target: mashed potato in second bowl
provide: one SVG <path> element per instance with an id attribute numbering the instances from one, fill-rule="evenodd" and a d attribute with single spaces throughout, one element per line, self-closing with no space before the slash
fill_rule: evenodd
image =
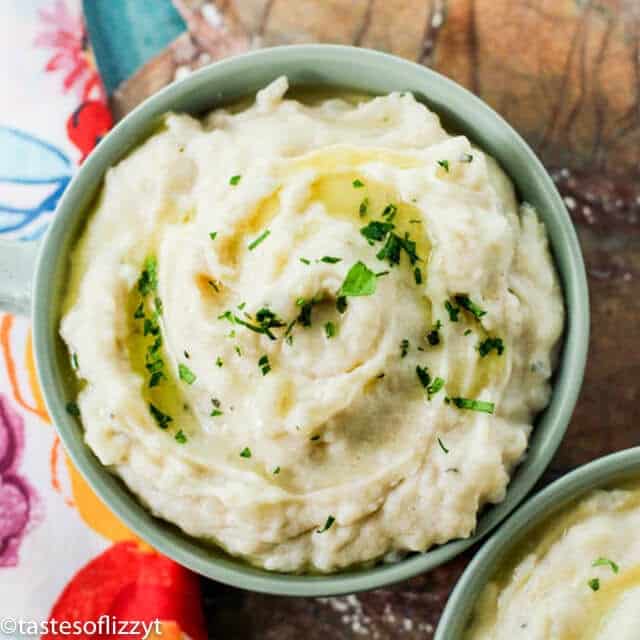
<path id="1" fill-rule="evenodd" d="M 271 570 L 328 572 L 471 535 L 481 505 L 502 500 L 513 468 L 524 454 L 535 414 L 548 404 L 554 358 L 563 324 L 563 303 L 544 228 L 531 206 L 517 204 L 511 182 L 493 160 L 462 136 L 449 136 L 433 113 L 407 93 L 362 100 L 333 98 L 308 104 L 284 99 L 288 81 L 281 77 L 258 94 L 254 105 L 242 110 L 216 110 L 202 120 L 169 113 L 161 129 L 108 172 L 101 195 L 75 251 L 61 331 L 80 381 L 77 404 L 90 448 L 156 515 L 251 562 Z"/>

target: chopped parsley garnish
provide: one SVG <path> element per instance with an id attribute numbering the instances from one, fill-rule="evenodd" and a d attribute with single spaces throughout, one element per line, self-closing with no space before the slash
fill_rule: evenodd
<path id="1" fill-rule="evenodd" d="M 405 339 L 402 340 L 400 344 L 401 358 L 404 358 L 408 354 L 410 346 L 409 340 L 405 338 Z"/>
<path id="2" fill-rule="evenodd" d="M 227 320 L 233 324 L 234 322 L 234 318 L 232 312 L 229 310 L 227 310 L 218 316 L 219 321 L 223 319 Z"/>
<path id="3" fill-rule="evenodd" d="M 265 307 L 260 309 L 256 314 L 256 320 L 259 324 L 254 324 L 244 320 L 230 311 L 226 311 L 217 318 L 220 319 L 226 319 L 233 323 L 239 324 L 257 333 L 264 334 L 268 336 L 271 340 L 277 339 L 271 330 L 273 328 L 285 327 L 285 323 L 274 313 L 269 309 Z M 248 314 L 245 315 L 250 318 Z"/>
<path id="4" fill-rule="evenodd" d="M 133 317 L 136 319 L 140 319 L 144 318 L 145 314 L 144 309 L 144 301 L 141 301 L 135 311 Z"/>
<path id="5" fill-rule="evenodd" d="M 397 212 L 397 205 L 390 203 L 384 209 L 382 213 L 382 217 L 387 219 L 388 222 L 391 222 L 395 216 Z"/>
<path id="6" fill-rule="evenodd" d="M 400 263 L 401 251 L 404 250 L 407 254 L 412 265 L 420 259 L 416 252 L 416 243 L 409 239 L 408 233 L 402 238 L 392 231 L 387 236 L 386 241 L 383 247 L 376 256 L 379 260 L 387 260 L 391 266 Z"/>
<path id="7" fill-rule="evenodd" d="M 484 316 L 487 312 L 479 307 L 478 305 L 471 301 L 469 297 L 465 295 L 456 295 L 455 298 L 456 302 L 462 307 L 474 315 L 478 319 Z"/>
<path id="8" fill-rule="evenodd" d="M 242 357 L 242 351 L 240 347 L 240 346 L 237 345 L 234 347 L 235 351 L 239 357 Z"/>
<path id="9" fill-rule="evenodd" d="M 216 359 L 216 364 L 219 368 L 223 367 L 224 362 L 220 356 L 219 355 Z"/>
<path id="10" fill-rule="evenodd" d="M 317 530 L 317 533 L 323 533 L 329 529 L 334 523 L 335 522 L 335 518 L 331 515 L 329 515 L 322 529 Z"/>
<path id="11" fill-rule="evenodd" d="M 241 175 L 235 175 L 230 178 L 229 183 L 230 185 L 235 186 L 239 183 L 241 179 Z"/>
<path id="12" fill-rule="evenodd" d="M 372 245 L 374 241 L 382 241 L 390 231 L 394 229 L 395 225 L 389 222 L 371 221 L 366 226 L 361 228 L 360 232 Z"/>
<path id="13" fill-rule="evenodd" d="M 223 412 L 219 409 L 215 408 L 211 411 L 210 416 L 211 417 L 217 417 L 223 415 Z"/>
<path id="14" fill-rule="evenodd" d="M 148 383 L 149 389 L 159 385 L 162 380 L 166 378 L 165 374 L 161 370 L 157 370 L 152 372 Z M 162 359 L 157 361 L 152 364 L 158 364 L 161 368 L 163 365 Z"/>
<path id="15" fill-rule="evenodd" d="M 190 385 L 194 383 L 196 379 L 196 375 L 185 365 L 179 362 L 178 368 L 179 378 L 186 383 Z"/>
<path id="16" fill-rule="evenodd" d="M 152 257 L 148 257 L 145 261 L 144 268 L 138 281 L 138 290 L 142 296 L 145 296 L 157 289 L 157 263 L 156 259 Z"/>
<path id="17" fill-rule="evenodd" d="M 340 314 L 344 314 L 347 308 L 348 304 L 347 299 L 345 295 L 339 295 L 336 300 L 336 308 L 337 310 Z"/>
<path id="18" fill-rule="evenodd" d="M 423 280 L 421 269 L 419 267 L 415 267 L 414 272 L 414 278 L 417 285 L 418 285 L 422 284 Z"/>
<path id="19" fill-rule="evenodd" d="M 429 401 L 432 396 L 439 392 L 443 388 L 445 383 L 444 379 L 440 377 L 436 377 L 431 384 L 427 386 L 427 392 Z"/>
<path id="20" fill-rule="evenodd" d="M 471 335 L 472 331 L 471 329 L 466 329 L 463 334 L 465 336 Z"/>
<path id="21" fill-rule="evenodd" d="M 296 302 L 297 306 L 301 307 L 300 313 L 296 319 L 295 323 L 296 322 L 300 323 L 304 327 L 309 327 L 312 325 L 312 321 L 311 316 L 314 304 L 317 303 L 315 299 L 308 300 L 304 298 L 298 298 Z"/>
<path id="22" fill-rule="evenodd" d="M 75 402 L 68 402 L 65 407 L 68 414 L 75 417 L 79 417 L 80 415 L 80 410 L 78 406 Z"/>
<path id="23" fill-rule="evenodd" d="M 340 258 L 329 256 L 325 256 L 320 259 L 321 262 L 331 264 L 335 264 L 343 260 Z"/>
<path id="24" fill-rule="evenodd" d="M 312 441 L 318 441 L 320 439 L 320 435 L 316 434 L 309 439 Z"/>
<path id="25" fill-rule="evenodd" d="M 363 217 L 367 214 L 369 205 L 369 199 L 365 197 L 359 206 L 359 214 L 362 218 Z"/>
<path id="26" fill-rule="evenodd" d="M 158 426 L 162 429 L 166 429 L 171 421 L 172 423 L 172 418 L 168 415 L 164 413 L 154 405 L 150 402 L 148 406 L 151 414 Z"/>
<path id="27" fill-rule="evenodd" d="M 280 466 L 278 466 L 271 472 L 275 475 L 279 474 L 281 470 Z"/>
<path id="28" fill-rule="evenodd" d="M 600 582 L 598 578 L 593 578 L 588 581 L 588 586 L 595 592 L 599 590 L 600 588 Z"/>
<path id="29" fill-rule="evenodd" d="M 437 346 L 440 342 L 440 338 L 439 331 L 442 326 L 441 320 L 437 320 L 430 331 L 428 332 L 427 336 L 427 340 L 431 346 Z"/>
<path id="30" fill-rule="evenodd" d="M 329 339 L 333 338 L 336 334 L 336 327 L 333 322 L 329 321 L 324 325 L 326 337 Z"/>
<path id="31" fill-rule="evenodd" d="M 375 274 L 376 278 L 384 277 L 390 273 L 391 272 L 387 270 L 383 270 L 383 271 L 378 272 Z"/>
<path id="32" fill-rule="evenodd" d="M 71 356 L 71 365 L 73 369 L 77 371 L 79 368 L 78 356 L 76 352 L 73 352 Z"/>
<path id="33" fill-rule="evenodd" d="M 353 187 L 356 188 L 361 188 L 365 186 L 364 182 L 363 182 L 359 179 L 355 179 L 352 183 Z"/>
<path id="34" fill-rule="evenodd" d="M 271 368 L 268 357 L 265 353 L 265 355 L 261 356 L 258 362 L 258 365 L 261 370 L 263 376 L 267 375 L 271 370 Z"/>
<path id="35" fill-rule="evenodd" d="M 375 273 L 368 268 L 363 262 L 359 261 L 350 268 L 338 293 L 338 296 L 365 296 L 372 295 L 376 290 L 377 279 Z"/>
<path id="36" fill-rule="evenodd" d="M 438 163 L 438 165 L 442 167 L 448 174 L 449 171 L 449 161 L 447 160 L 439 160 Z"/>
<path id="37" fill-rule="evenodd" d="M 143 336 L 151 335 L 155 336 L 159 334 L 160 330 L 158 323 L 154 320 L 150 318 L 145 317 L 143 325 Z"/>
<path id="38" fill-rule="evenodd" d="M 449 315 L 450 322 L 458 322 L 458 316 L 461 308 L 453 306 L 449 300 L 445 300 L 444 306 Z"/>
<path id="39" fill-rule="evenodd" d="M 497 337 L 487 337 L 486 339 L 478 344 L 478 350 L 482 358 L 490 354 L 492 350 L 496 350 L 497 355 L 501 355 L 504 351 L 504 345 L 502 339 Z"/>
<path id="40" fill-rule="evenodd" d="M 162 301 L 157 295 L 154 299 L 154 303 L 156 312 L 159 316 L 162 316 L 163 312 L 163 305 Z"/>
<path id="41" fill-rule="evenodd" d="M 445 446 L 440 437 L 437 437 L 437 441 L 440 447 L 445 454 L 447 454 L 449 453 L 449 449 Z"/>
<path id="42" fill-rule="evenodd" d="M 248 250 L 253 250 L 269 236 L 271 232 L 268 228 L 263 233 L 251 242 L 248 246 Z"/>
<path id="43" fill-rule="evenodd" d="M 428 371 L 427 367 L 420 367 L 418 364 L 416 367 L 416 373 L 419 380 L 422 386 L 426 389 L 430 385 L 431 381 L 431 377 Z"/>
<path id="44" fill-rule="evenodd" d="M 243 302 L 236 306 L 238 310 L 243 310 L 246 306 L 246 302 Z"/>
<path id="45" fill-rule="evenodd" d="M 493 414 L 495 407 L 494 403 L 486 401 L 456 397 L 455 397 L 450 399 L 456 407 L 460 409 L 471 410 Z"/>
<path id="46" fill-rule="evenodd" d="M 312 262 L 308 259 L 302 257 L 298 259 L 300 260 L 300 262 L 306 265 L 310 265 L 311 263 Z"/>
<path id="47" fill-rule="evenodd" d="M 240 457 L 245 458 L 250 458 L 252 457 L 252 453 L 249 447 L 245 447 L 240 453 Z"/>
<path id="48" fill-rule="evenodd" d="M 469 153 L 463 153 L 461 157 L 460 158 L 460 162 L 465 163 L 471 163 L 473 160 L 473 155 Z"/>
<path id="49" fill-rule="evenodd" d="M 211 240 L 215 240 L 217 236 L 218 231 L 213 231 L 215 232 L 210 232 L 209 235 L 211 239 Z"/>
<path id="50" fill-rule="evenodd" d="M 174 436 L 176 441 L 181 444 L 185 444 L 187 441 L 187 437 L 182 430 L 179 430 Z"/>
<path id="51" fill-rule="evenodd" d="M 619 565 L 613 561 L 607 558 L 603 557 L 599 557 L 592 563 L 592 567 L 605 566 L 609 566 L 615 575 L 619 572 Z"/>

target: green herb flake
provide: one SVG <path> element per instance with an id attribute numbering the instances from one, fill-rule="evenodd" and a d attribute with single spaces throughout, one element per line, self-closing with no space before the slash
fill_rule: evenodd
<path id="1" fill-rule="evenodd" d="M 218 320 L 227 320 L 233 324 L 234 324 L 234 318 L 233 313 L 229 310 L 227 310 L 218 316 Z"/>
<path id="2" fill-rule="evenodd" d="M 140 319 L 144 318 L 145 314 L 144 309 L 144 301 L 141 301 L 135 311 L 133 315 L 134 319 Z"/>
<path id="3" fill-rule="evenodd" d="M 187 384 L 192 385 L 195 381 L 197 377 L 185 364 L 179 363 L 178 368 L 179 378 Z"/>
<path id="4" fill-rule="evenodd" d="M 306 265 L 310 265 L 311 263 L 311 261 L 309 259 L 301 257 L 300 259 L 299 257 L 300 262 Z"/>
<path id="5" fill-rule="evenodd" d="M 418 285 L 422 284 L 423 280 L 422 273 L 421 269 L 419 267 L 415 267 L 414 272 L 414 278 L 417 285 Z"/>
<path id="6" fill-rule="evenodd" d="M 450 169 L 448 160 L 439 160 L 438 163 L 439 167 L 440 166 L 448 173 Z"/>
<path id="7" fill-rule="evenodd" d="M 317 533 L 323 533 L 327 531 L 334 524 L 335 520 L 334 516 L 330 515 L 329 515 L 322 529 L 317 530 Z"/>
<path id="8" fill-rule="evenodd" d="M 387 236 L 385 244 L 381 250 L 377 253 L 376 257 L 381 260 L 387 260 L 391 266 L 400 263 L 402 249 L 406 252 L 412 265 L 420 259 L 416 252 L 416 243 L 410 239 L 406 232 L 404 238 L 402 238 L 392 231 Z"/>
<path id="9" fill-rule="evenodd" d="M 362 201 L 359 206 L 359 213 L 360 217 L 364 217 L 367 214 L 369 205 L 369 200 L 366 196 Z"/>
<path id="10" fill-rule="evenodd" d="M 241 175 L 235 175 L 230 178 L 229 183 L 230 185 L 234 186 L 238 185 L 241 179 Z"/>
<path id="11" fill-rule="evenodd" d="M 335 264 L 342 261 L 342 258 L 340 258 L 329 256 L 325 256 L 320 259 L 321 262 L 331 264 Z"/>
<path id="12" fill-rule="evenodd" d="M 310 438 L 311 441 L 318 441 L 320 439 L 320 435 L 315 435 Z"/>
<path id="13" fill-rule="evenodd" d="M 162 371 L 154 371 L 150 377 L 148 385 L 149 388 L 153 388 L 159 385 L 163 379 L 167 379 L 165 375 Z M 161 363 L 163 361 L 157 361 Z"/>
<path id="14" fill-rule="evenodd" d="M 281 470 L 280 466 L 278 466 L 272 471 L 273 475 L 277 475 L 279 474 Z"/>
<path id="15" fill-rule="evenodd" d="M 382 241 L 390 231 L 394 229 L 395 225 L 389 222 L 372 221 L 360 229 L 360 233 L 372 244 L 377 241 Z"/>
<path id="16" fill-rule="evenodd" d="M 151 414 L 158 426 L 162 429 L 166 429 L 171 421 L 172 423 L 172 418 L 168 415 L 164 413 L 154 405 L 150 402 L 148 406 Z"/>
<path id="17" fill-rule="evenodd" d="M 339 295 L 336 300 L 336 307 L 337 311 L 341 314 L 345 314 L 348 304 L 347 299 L 345 295 Z"/>
<path id="18" fill-rule="evenodd" d="M 268 357 L 265 353 L 265 355 L 261 356 L 259 360 L 258 361 L 258 365 L 261 371 L 263 376 L 267 375 L 271 370 L 271 368 Z"/>
<path id="19" fill-rule="evenodd" d="M 267 238 L 271 233 L 270 229 L 266 229 L 263 233 L 251 242 L 248 246 L 248 250 L 253 250 Z"/>
<path id="20" fill-rule="evenodd" d="M 216 417 L 224 415 L 223 413 L 220 409 L 216 408 L 215 408 L 211 411 L 210 416 L 211 417 Z"/>
<path id="21" fill-rule="evenodd" d="M 143 270 L 137 284 L 138 290 L 142 296 L 145 296 L 157 289 L 157 260 L 153 257 L 148 257 L 145 261 Z"/>
<path id="22" fill-rule="evenodd" d="M 471 163 L 473 160 L 473 155 L 469 153 L 463 153 L 460 158 L 460 162 L 463 163 Z"/>
<path id="23" fill-rule="evenodd" d="M 80 410 L 78 406 L 75 402 L 68 402 L 65 407 L 68 414 L 74 417 L 79 417 L 80 415 Z"/>
<path id="24" fill-rule="evenodd" d="M 223 367 L 224 362 L 220 356 L 219 355 L 216 359 L 216 366 L 220 368 Z"/>
<path id="25" fill-rule="evenodd" d="M 431 381 L 431 377 L 428 371 L 428 367 L 420 367 L 418 364 L 416 367 L 416 374 L 422 386 L 426 389 L 430 385 Z"/>
<path id="26" fill-rule="evenodd" d="M 211 240 L 215 240 L 217 236 L 218 232 L 216 231 L 208 233 Z"/>
<path id="27" fill-rule="evenodd" d="M 343 283 L 338 293 L 338 296 L 366 296 L 374 294 L 376 290 L 377 279 L 375 273 L 368 268 L 363 262 L 359 261 L 352 266 L 347 274 Z"/>
<path id="28" fill-rule="evenodd" d="M 471 329 L 466 329 L 463 334 L 465 336 L 471 335 L 472 331 Z"/>
<path id="29" fill-rule="evenodd" d="M 250 448 L 249 447 L 245 447 L 240 453 L 239 455 L 243 458 L 247 458 L 247 459 L 252 457 L 252 453 Z"/>
<path id="30" fill-rule="evenodd" d="M 476 319 L 479 319 L 484 316 L 487 312 L 481 308 L 471 300 L 468 296 L 464 295 L 456 295 L 455 299 L 458 304 L 466 310 L 473 314 Z"/>
<path id="31" fill-rule="evenodd" d="M 439 392 L 443 388 L 445 384 L 445 380 L 440 377 L 436 377 L 431 384 L 427 387 L 427 391 L 428 399 L 430 400 L 432 396 Z"/>
<path id="32" fill-rule="evenodd" d="M 353 187 L 356 188 L 362 188 L 366 185 L 359 179 L 355 179 L 352 183 Z"/>
<path id="33" fill-rule="evenodd" d="M 461 308 L 453 306 L 449 300 L 445 300 L 444 306 L 449 315 L 450 322 L 459 322 L 458 316 Z"/>
<path id="34" fill-rule="evenodd" d="M 439 331 L 442 326 L 441 320 L 437 320 L 430 331 L 426 335 L 428 343 L 432 346 L 437 346 L 440 342 L 440 336 Z"/>
<path id="35" fill-rule="evenodd" d="M 382 213 L 382 217 L 387 219 L 388 222 L 391 222 L 395 217 L 397 213 L 397 205 L 390 203 L 384 209 Z"/>
<path id="36" fill-rule="evenodd" d="M 449 449 L 445 446 L 440 437 L 437 437 L 437 441 L 440 447 L 445 454 L 447 454 L 449 453 Z"/>
<path id="37" fill-rule="evenodd" d="M 409 340 L 405 338 L 405 339 L 402 340 L 400 344 L 401 358 L 405 358 L 409 352 L 410 344 Z"/>
<path id="38" fill-rule="evenodd" d="M 79 368 L 78 356 L 76 352 L 73 352 L 71 356 L 71 365 L 73 369 L 73 370 L 77 371 Z"/>
<path id="39" fill-rule="evenodd" d="M 154 299 L 154 304 L 156 312 L 158 316 L 162 316 L 163 312 L 163 305 L 162 301 L 157 295 Z"/>
<path id="40" fill-rule="evenodd" d="M 391 272 L 387 270 L 385 270 L 383 271 L 378 272 L 375 274 L 376 278 L 378 278 L 383 277 L 389 274 Z"/>
<path id="41" fill-rule="evenodd" d="M 592 567 L 605 566 L 609 566 L 615 575 L 619 572 L 619 565 L 613 561 L 607 558 L 603 557 L 599 557 L 592 563 Z"/>
<path id="42" fill-rule="evenodd" d="M 325 330 L 325 334 L 328 339 L 329 339 L 333 338 L 336 334 L 337 330 L 336 331 L 336 327 L 333 322 L 329 321 L 324 325 Z"/>
<path id="43" fill-rule="evenodd" d="M 484 357 L 488 355 L 494 350 L 496 351 L 497 355 L 502 355 L 504 351 L 504 345 L 502 339 L 497 337 L 487 337 L 486 339 L 478 344 L 478 350 L 481 357 Z"/>
<path id="44" fill-rule="evenodd" d="M 450 399 L 456 407 L 460 409 L 471 410 L 493 414 L 496 406 L 491 402 L 459 397 L 455 397 Z"/>
<path id="45" fill-rule="evenodd" d="M 183 431 L 179 430 L 175 435 L 174 437 L 176 441 L 180 444 L 185 444 L 187 441 L 187 437 Z"/>
<path id="46" fill-rule="evenodd" d="M 591 591 L 597 592 L 600 588 L 600 582 L 598 578 L 593 578 L 588 581 L 588 586 L 593 590 Z"/>

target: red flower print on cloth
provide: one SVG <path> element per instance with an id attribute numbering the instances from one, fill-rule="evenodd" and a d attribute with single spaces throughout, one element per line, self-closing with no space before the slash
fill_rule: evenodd
<path id="1" fill-rule="evenodd" d="M 201 607 L 200 587 L 198 576 L 171 560 L 151 550 L 140 548 L 136 542 L 126 541 L 114 545 L 92 560 L 73 576 L 54 605 L 49 617 L 58 621 L 99 621 L 101 616 L 123 620 L 133 620 L 148 623 L 157 619 L 162 622 L 162 631 L 157 636 L 157 640 L 181 640 L 185 635 L 192 640 L 206 640 L 207 636 L 205 621 Z M 141 640 L 142 631 L 126 636 L 103 629 L 92 635 L 75 635 L 76 640 Z M 46 634 L 41 640 L 53 640 L 58 635 Z"/>
<path id="2" fill-rule="evenodd" d="M 39 520 L 39 501 L 35 492 L 24 478 L 18 474 L 18 467 L 24 446 L 24 423 L 22 417 L 10 407 L 8 399 L 0 394 L 0 568 L 17 566 L 19 548 L 26 534 Z"/>
<path id="3" fill-rule="evenodd" d="M 83 162 L 89 153 L 109 130 L 112 125 L 112 118 L 110 112 L 104 103 L 97 101 L 89 100 L 81 104 L 68 119 L 67 124 L 67 134 L 69 138 L 82 154 L 81 162 Z"/>
<path id="4" fill-rule="evenodd" d="M 81 100 L 85 101 L 90 98 L 106 102 L 106 95 L 95 64 L 89 44 L 84 20 L 81 15 L 72 15 L 64 0 L 55 0 L 50 9 L 39 9 L 39 16 L 44 28 L 34 41 L 35 46 L 53 49 L 53 56 L 48 60 L 45 70 L 49 72 L 60 71 L 64 74 L 63 81 L 63 88 L 66 93 L 75 88 Z"/>

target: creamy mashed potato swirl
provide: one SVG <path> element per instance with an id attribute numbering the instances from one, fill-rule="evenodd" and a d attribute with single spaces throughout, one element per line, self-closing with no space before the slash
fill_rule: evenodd
<path id="1" fill-rule="evenodd" d="M 281 77 L 258 94 L 254 105 L 242 110 L 216 110 L 201 121 L 187 115 L 167 114 L 163 127 L 107 174 L 101 196 L 73 255 L 71 282 L 61 328 L 80 381 L 78 403 L 88 445 L 154 513 L 254 564 L 274 570 L 328 572 L 471 535 L 481 505 L 503 499 L 512 469 L 524 454 L 534 415 L 548 403 L 554 356 L 563 325 L 563 304 L 544 229 L 532 207 L 518 204 L 510 181 L 494 161 L 462 136 L 449 136 L 433 113 L 407 93 L 369 99 L 328 99 L 311 104 L 285 99 L 287 80 Z"/>
<path id="2" fill-rule="evenodd" d="M 482 590 L 466 640 L 617 640 L 636 640 L 640 635 L 640 538 L 640 491 L 637 485 L 613 490 L 597 490 L 541 527 L 537 534 L 528 541 L 525 548 L 498 570 L 498 577 Z"/>

